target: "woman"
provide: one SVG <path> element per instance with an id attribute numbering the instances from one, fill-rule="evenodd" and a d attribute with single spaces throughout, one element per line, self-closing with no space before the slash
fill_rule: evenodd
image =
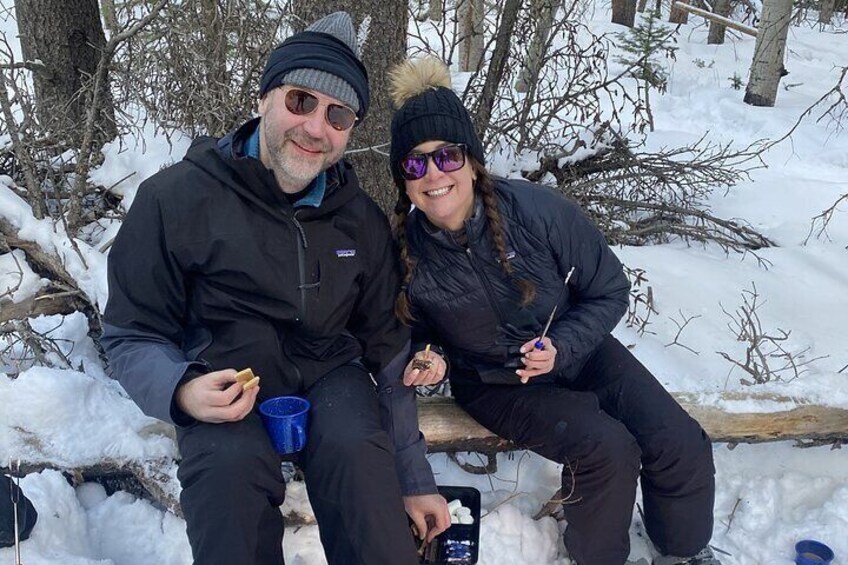
<path id="1" fill-rule="evenodd" d="M 566 520 L 565 544 L 572 558 L 580 565 L 622 565 L 629 555 L 629 534 L 637 483 L 641 475 L 646 531 L 660 553 L 654 564 L 719 564 L 707 545 L 713 528 L 714 472 L 710 439 L 638 361 L 610 333 L 626 311 L 630 284 L 602 235 L 576 205 L 546 187 L 522 181 L 493 178 L 485 169 L 483 149 L 468 113 L 450 87 L 450 75 L 442 62 L 430 58 L 403 63 L 392 72 L 392 95 L 398 109 L 393 117 L 390 162 L 398 189 L 397 234 L 405 269 L 404 287 L 396 305 L 397 314 L 413 326 L 416 355 L 405 370 L 406 384 L 431 384 L 442 379 L 449 359 L 451 390 L 458 403 L 479 423 L 501 436 L 561 464 Z"/>

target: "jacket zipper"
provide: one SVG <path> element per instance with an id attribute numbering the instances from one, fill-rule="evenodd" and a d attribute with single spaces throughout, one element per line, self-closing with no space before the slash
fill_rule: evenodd
<path id="1" fill-rule="evenodd" d="M 495 312 L 501 326 L 504 322 L 503 315 L 497 302 L 494 298 L 494 293 L 490 286 L 490 283 L 486 277 L 481 274 L 470 247 L 466 247 L 466 254 L 470 262 L 472 269 L 483 287 L 489 301 Z"/>
<path id="2" fill-rule="evenodd" d="M 300 294 L 300 306 L 299 315 L 296 321 L 301 323 L 305 323 L 306 317 L 306 284 L 305 251 L 308 246 L 305 231 L 296 216 L 296 210 L 290 217 L 298 233 L 298 261 L 299 283 L 298 287 Z M 298 383 L 298 389 L 303 388 L 304 380 L 300 369 L 285 350 L 285 347 L 281 347 L 282 353 L 288 360 L 295 372 Z"/>
<path id="3" fill-rule="evenodd" d="M 300 294 L 300 321 L 305 322 L 306 316 L 306 276 L 305 251 L 308 246 L 305 231 L 297 218 L 296 211 L 291 218 L 298 232 L 298 238 L 299 242 L 298 249 L 298 261 L 299 283 L 298 287 Z"/>

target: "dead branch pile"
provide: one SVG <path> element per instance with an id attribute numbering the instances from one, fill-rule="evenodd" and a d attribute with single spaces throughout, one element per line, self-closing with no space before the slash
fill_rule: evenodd
<path id="1" fill-rule="evenodd" d="M 750 171 L 762 165 L 760 144 L 754 144 L 742 150 L 735 150 L 729 145 L 715 145 L 703 137 L 691 145 L 651 152 L 633 150 L 625 139 L 620 138 L 588 158 L 571 163 L 564 152 L 543 158 L 540 168 L 527 176 L 532 179 L 540 179 L 549 173 L 563 192 L 580 202 L 602 229 L 610 242 L 617 244 L 636 245 L 667 242 L 674 238 L 699 242 L 715 242 L 727 251 L 741 252 L 773 246 L 773 242 L 739 220 L 722 219 L 710 213 L 706 203 L 707 197 L 717 189 L 728 189 L 747 178 Z"/>

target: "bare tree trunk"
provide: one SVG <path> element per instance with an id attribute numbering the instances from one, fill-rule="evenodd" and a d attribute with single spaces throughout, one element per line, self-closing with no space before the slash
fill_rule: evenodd
<path id="1" fill-rule="evenodd" d="M 724 44 L 726 27 L 718 22 L 710 22 L 707 44 Z M 715 0 L 713 6 L 713 12 L 717 15 L 725 17 L 730 15 L 731 9 L 730 0 Z"/>
<path id="2" fill-rule="evenodd" d="M 443 16 L 444 6 L 443 0 L 430 0 L 429 7 L 429 19 L 433 21 L 441 21 Z"/>
<path id="3" fill-rule="evenodd" d="M 688 13 L 680 9 L 676 6 L 676 2 L 673 2 L 671 9 L 668 22 L 676 24 L 684 24 L 688 22 Z"/>
<path id="4" fill-rule="evenodd" d="M 195 64 L 202 65 L 206 87 L 213 101 L 222 100 L 231 96 L 229 74 L 227 68 L 228 44 L 223 23 L 226 15 L 221 12 L 227 8 L 220 4 L 218 0 L 200 0 L 186 6 L 179 6 L 179 10 L 194 9 L 199 27 L 204 30 L 202 45 L 198 53 L 199 57 Z M 204 124 L 206 131 L 211 135 L 221 137 L 234 125 L 216 108 L 210 108 L 210 112 L 206 113 Z M 220 107 L 224 106 L 213 102 L 213 106 Z"/>
<path id="5" fill-rule="evenodd" d="M 788 29 L 792 15 L 792 0 L 765 0 L 763 7 L 763 13 L 756 42 L 754 56 L 750 72 L 750 76 L 744 99 L 745 103 L 756 106 L 774 106 L 780 78 L 786 73 L 783 64 Z"/>
<path id="6" fill-rule="evenodd" d="M 557 10 L 561 4 L 561 0 L 533 0 L 530 7 L 532 18 L 537 22 L 534 34 L 529 47 L 526 59 L 515 85 L 515 90 L 519 92 L 527 92 L 530 84 L 535 83 L 542 64 L 543 58 L 548 48 L 554 19 Z"/>
<path id="7" fill-rule="evenodd" d="M 464 72 L 475 72 L 480 69 L 484 53 L 483 19 L 485 6 L 483 0 L 459 0 L 457 7 L 459 26 L 459 69 Z"/>
<path id="8" fill-rule="evenodd" d="M 822 0 L 821 3 L 819 15 L 819 23 L 823 25 L 830 24 L 833 14 L 835 6 L 835 0 Z"/>
<path id="9" fill-rule="evenodd" d="M 370 97 L 370 108 L 364 123 L 354 129 L 346 158 L 354 165 L 362 187 L 381 207 L 388 214 L 393 210 L 397 196 L 396 189 L 390 175 L 387 161 L 388 145 L 390 137 L 389 127 L 393 110 L 388 94 L 388 70 L 405 58 L 408 20 L 408 3 L 404 0 L 294 0 L 293 9 L 303 27 L 334 11 L 343 10 L 349 12 L 356 26 L 360 26 L 365 18 L 370 18 L 368 38 L 361 47 L 362 59 L 369 73 Z"/>
<path id="10" fill-rule="evenodd" d="M 473 114 L 474 123 L 478 134 L 483 135 L 489 123 L 498 87 L 502 81 L 509 52 L 509 46 L 514 33 L 519 11 L 521 6 L 521 0 L 506 0 L 503 9 L 496 37 L 492 56 L 480 98 Z"/>
<path id="11" fill-rule="evenodd" d="M 620 24 L 632 28 L 635 22 L 635 15 L 637 7 L 637 0 L 612 0 L 612 23 Z"/>
<path id="12" fill-rule="evenodd" d="M 23 56 L 27 61 L 41 60 L 46 68 L 33 74 L 37 116 L 43 128 L 67 142 L 78 144 L 86 121 L 86 107 L 93 94 L 86 91 L 96 73 L 101 48 L 106 44 L 97 0 L 17 0 L 15 6 Z M 98 134 L 96 138 L 100 144 L 114 138 L 116 134 L 114 112 L 106 80 L 100 95 L 103 100 L 97 122 Z"/>
<path id="13" fill-rule="evenodd" d="M 647 0 L 639 0 L 638 2 L 637 11 L 642 14 L 645 10 L 647 6 Z"/>

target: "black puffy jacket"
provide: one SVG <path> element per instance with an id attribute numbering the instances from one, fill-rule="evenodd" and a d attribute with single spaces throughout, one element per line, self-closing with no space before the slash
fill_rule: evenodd
<path id="1" fill-rule="evenodd" d="M 486 216 L 479 195 L 472 217 L 466 220 L 467 247 L 458 243 L 450 232 L 434 228 L 420 211 L 414 209 L 407 222 L 407 238 L 411 254 L 416 263 L 408 291 L 416 322 L 413 327 L 415 342 L 427 341 L 442 346 L 451 362 L 453 377 L 479 375 L 484 383 L 517 384 L 518 347 L 539 335 L 555 304 L 559 305 L 548 334 L 558 351 L 554 369 L 549 378 L 568 379 L 576 375 L 588 357 L 626 312 L 629 296 L 629 282 L 619 261 L 611 251 L 602 234 L 585 216 L 577 205 L 547 187 L 523 181 L 494 179 L 507 245 L 507 255 L 514 272 L 512 279 L 503 272 L 497 252 L 488 232 Z M 514 279 L 527 279 L 536 286 L 536 299 L 526 307 L 520 307 L 521 292 Z M 563 282 L 572 267 L 574 271 L 566 287 Z"/>

